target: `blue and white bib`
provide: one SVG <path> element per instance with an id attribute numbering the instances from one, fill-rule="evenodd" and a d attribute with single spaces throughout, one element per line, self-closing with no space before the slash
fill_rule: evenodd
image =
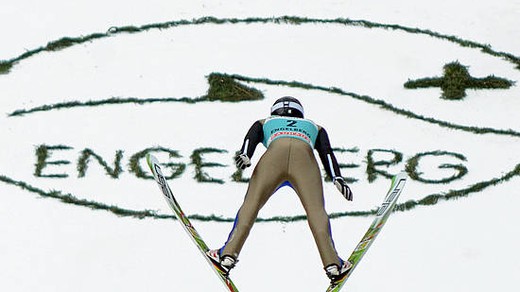
<path id="1" fill-rule="evenodd" d="M 270 143 L 279 138 L 285 137 L 298 139 L 307 142 L 313 149 L 315 144 L 319 130 L 317 125 L 313 122 L 307 119 L 305 119 L 290 117 L 274 116 L 265 120 L 263 127 L 264 138 L 263 143 L 266 148 L 269 147 Z"/>

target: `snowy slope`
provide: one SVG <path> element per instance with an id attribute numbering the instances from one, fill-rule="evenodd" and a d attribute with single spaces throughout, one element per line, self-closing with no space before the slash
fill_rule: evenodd
<path id="1" fill-rule="evenodd" d="M 176 222 L 158 217 L 170 214 L 153 181 L 138 178 L 130 164 L 145 149 L 161 147 L 174 151 L 181 157 L 169 157 L 164 151 L 157 154 L 162 160 L 185 165 L 185 171 L 170 182 L 186 212 L 210 219 L 213 214 L 226 220 L 193 222 L 211 247 L 224 243 L 247 185 L 232 181 L 232 158 L 251 122 L 266 115 L 272 102 L 281 95 L 296 95 L 304 104 L 307 116 L 328 129 L 333 145 L 347 151 L 338 154 L 339 162 L 358 166 L 343 169 L 344 175 L 353 178 L 354 203 L 346 203 L 330 183 L 325 185 L 327 211 L 340 217 L 332 220 L 334 241 L 341 254 L 346 258 L 372 220 L 372 216 L 349 216 L 352 211 L 369 212 L 380 202 L 390 182 L 379 174 L 373 182 L 368 177 L 369 160 L 388 161 L 402 153 L 402 159 L 388 167 L 379 164 L 375 169 L 395 174 L 417 157 L 419 180 L 409 180 L 400 202 L 418 202 L 430 195 L 442 196 L 439 202 L 395 213 L 345 288 L 350 291 L 396 290 L 403 291 L 517 291 L 513 276 L 520 272 L 518 217 L 516 212 L 520 142 L 519 86 L 498 90 L 468 90 L 466 99 L 454 101 L 442 100 L 440 88 L 406 90 L 402 84 L 410 79 L 442 76 L 443 65 L 456 61 L 467 67 L 472 77 L 496 76 L 519 82 L 520 72 L 512 60 L 520 56 L 519 0 L 477 4 L 468 0 L 427 2 L 415 1 L 286 1 L 282 3 L 261 1 L 155 1 L 141 2 L 60 1 L 3 3 L 0 12 L 0 60 L 8 60 L 65 37 L 78 37 L 107 32 L 111 27 L 136 26 L 213 17 L 218 20 L 239 19 L 238 23 L 191 22 L 183 26 L 149 30 L 131 34 L 118 33 L 57 51 L 38 53 L 15 64 L 9 72 L 0 76 L 0 131 L 4 147 L 0 155 L 0 291 L 144 291 L 221 291 L 220 285 Z M 275 195 L 260 213 L 261 219 L 286 218 L 291 222 L 266 222 L 256 224 L 232 276 L 240 291 L 321 291 L 327 283 L 307 222 L 295 219 L 304 212 L 293 192 L 284 189 Z M 234 103 L 218 102 L 185 103 L 181 102 L 107 104 L 94 107 L 68 107 L 13 116 L 16 111 L 73 102 L 105 101 L 114 98 L 198 98 L 209 89 L 207 78 L 210 73 L 239 74 L 246 85 L 262 91 L 265 100 Z M 223 180 L 223 184 L 196 182 L 190 156 L 201 148 L 204 161 L 224 166 L 202 168 L 211 177 Z M 467 172 L 461 178 L 442 183 L 427 183 L 420 179 L 438 181 L 456 174 L 461 165 Z M 87 163 L 80 160 L 86 149 L 108 164 L 104 169 L 92 155 Z M 38 148 L 48 150 L 44 164 L 37 164 Z M 284 22 L 282 16 L 295 16 L 304 22 L 298 25 Z M 118 163 L 122 168 L 115 178 L 108 175 Z M 283 85 L 291 80 L 310 87 Z M 444 199 L 450 189 L 459 199 Z M 149 217 L 139 219 L 129 215 L 139 212 Z M 467 40 L 483 47 L 460 45 Z M 253 164 L 264 150 L 259 146 Z M 113 214 L 126 209 L 126 217 Z M 77 166 L 88 165 L 83 174 Z M 271 85 L 258 79 L 279 82 Z"/>

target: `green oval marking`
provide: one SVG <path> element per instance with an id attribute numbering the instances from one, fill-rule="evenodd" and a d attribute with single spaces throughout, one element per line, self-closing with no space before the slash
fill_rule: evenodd
<path id="1" fill-rule="evenodd" d="M 193 20 L 184 20 L 135 26 L 114 27 L 105 33 L 95 33 L 81 37 L 66 37 L 50 42 L 44 46 L 28 51 L 17 57 L 7 60 L 0 60 L 0 74 L 8 74 L 13 67 L 20 62 L 43 52 L 53 52 L 102 38 L 112 37 L 124 33 L 139 33 L 154 29 L 167 29 L 182 26 L 209 24 L 221 25 L 242 24 L 264 24 L 268 23 L 286 25 L 317 24 L 336 24 L 348 26 L 356 26 L 372 29 L 382 29 L 399 31 L 428 36 L 457 44 L 462 47 L 477 49 L 488 55 L 501 58 L 510 63 L 516 65 L 516 69 L 520 70 L 520 58 L 508 53 L 493 50 L 490 46 L 452 36 L 417 28 L 413 28 L 392 24 L 384 24 L 360 20 L 354 20 L 341 18 L 335 19 L 317 19 L 287 16 L 271 18 L 225 18 L 205 17 Z M 334 87 L 330 88 L 301 82 L 263 79 L 230 74 L 215 73 L 210 76 L 236 81 L 274 85 L 321 91 L 347 96 L 378 106 L 393 113 L 440 126 L 477 134 L 495 134 L 516 137 L 520 137 L 520 133 L 512 130 L 506 130 L 483 127 L 474 127 L 455 124 L 428 117 L 421 116 L 408 110 L 398 108 L 382 100 L 375 99 L 369 96 L 353 93 Z M 53 198 L 63 203 L 86 207 L 96 210 L 104 210 L 119 216 L 126 216 L 138 218 L 173 219 L 171 215 L 160 214 L 151 210 L 132 210 L 78 198 L 71 194 L 65 194 L 59 191 L 45 191 L 22 181 L 18 181 L 0 174 L 0 181 L 46 198 Z M 196 98 L 154 98 L 150 99 L 128 98 L 112 98 L 103 100 L 83 102 L 68 102 L 51 105 L 46 105 L 26 110 L 16 110 L 8 116 L 20 116 L 31 113 L 76 107 L 86 107 L 130 103 L 141 104 L 159 102 L 180 102 L 195 103 L 221 99 L 218 83 L 212 84 L 210 80 L 210 89 L 207 96 Z M 434 205 L 443 200 L 447 201 L 457 198 L 464 197 L 509 180 L 514 177 L 520 175 L 520 163 L 512 170 L 498 177 L 477 183 L 467 187 L 442 193 L 426 195 L 422 200 L 411 200 L 396 206 L 396 210 L 407 211 L 421 205 Z M 292 222 L 306 220 L 305 214 L 297 216 L 278 216 L 267 218 L 257 218 L 258 222 Z M 348 216 L 369 216 L 375 214 L 376 210 L 334 213 L 330 214 L 330 218 L 338 218 Z M 191 215 L 189 219 L 204 221 L 231 222 L 235 219 L 216 216 Z M 252 99 L 261 98 L 251 89 Z M 244 88 L 241 84 L 240 91 Z"/>

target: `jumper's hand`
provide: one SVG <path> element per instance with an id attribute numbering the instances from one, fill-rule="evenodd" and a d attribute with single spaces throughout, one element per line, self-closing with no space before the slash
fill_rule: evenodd
<path id="1" fill-rule="evenodd" d="M 337 188 L 348 201 L 352 201 L 353 199 L 353 194 L 351 190 L 347 184 L 346 183 L 343 177 L 337 176 L 339 177 L 335 177 L 333 180 L 334 183 Z"/>
<path id="2" fill-rule="evenodd" d="M 243 154 L 240 154 L 235 157 L 235 162 L 237 167 L 243 170 L 244 169 L 252 165 L 249 157 L 245 154 L 241 153 Z"/>

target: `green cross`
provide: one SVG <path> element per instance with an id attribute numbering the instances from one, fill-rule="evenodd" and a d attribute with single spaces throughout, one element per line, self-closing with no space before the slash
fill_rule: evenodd
<path id="1" fill-rule="evenodd" d="M 410 89 L 438 87 L 442 88 L 442 94 L 441 98 L 445 99 L 454 100 L 463 99 L 466 95 L 466 89 L 509 89 L 515 82 L 502 78 L 496 77 L 493 75 L 483 78 L 475 78 L 470 75 L 466 67 L 457 62 L 452 62 L 444 66 L 444 76 L 442 77 L 425 78 L 414 80 L 408 80 L 404 85 L 405 88 Z"/>

